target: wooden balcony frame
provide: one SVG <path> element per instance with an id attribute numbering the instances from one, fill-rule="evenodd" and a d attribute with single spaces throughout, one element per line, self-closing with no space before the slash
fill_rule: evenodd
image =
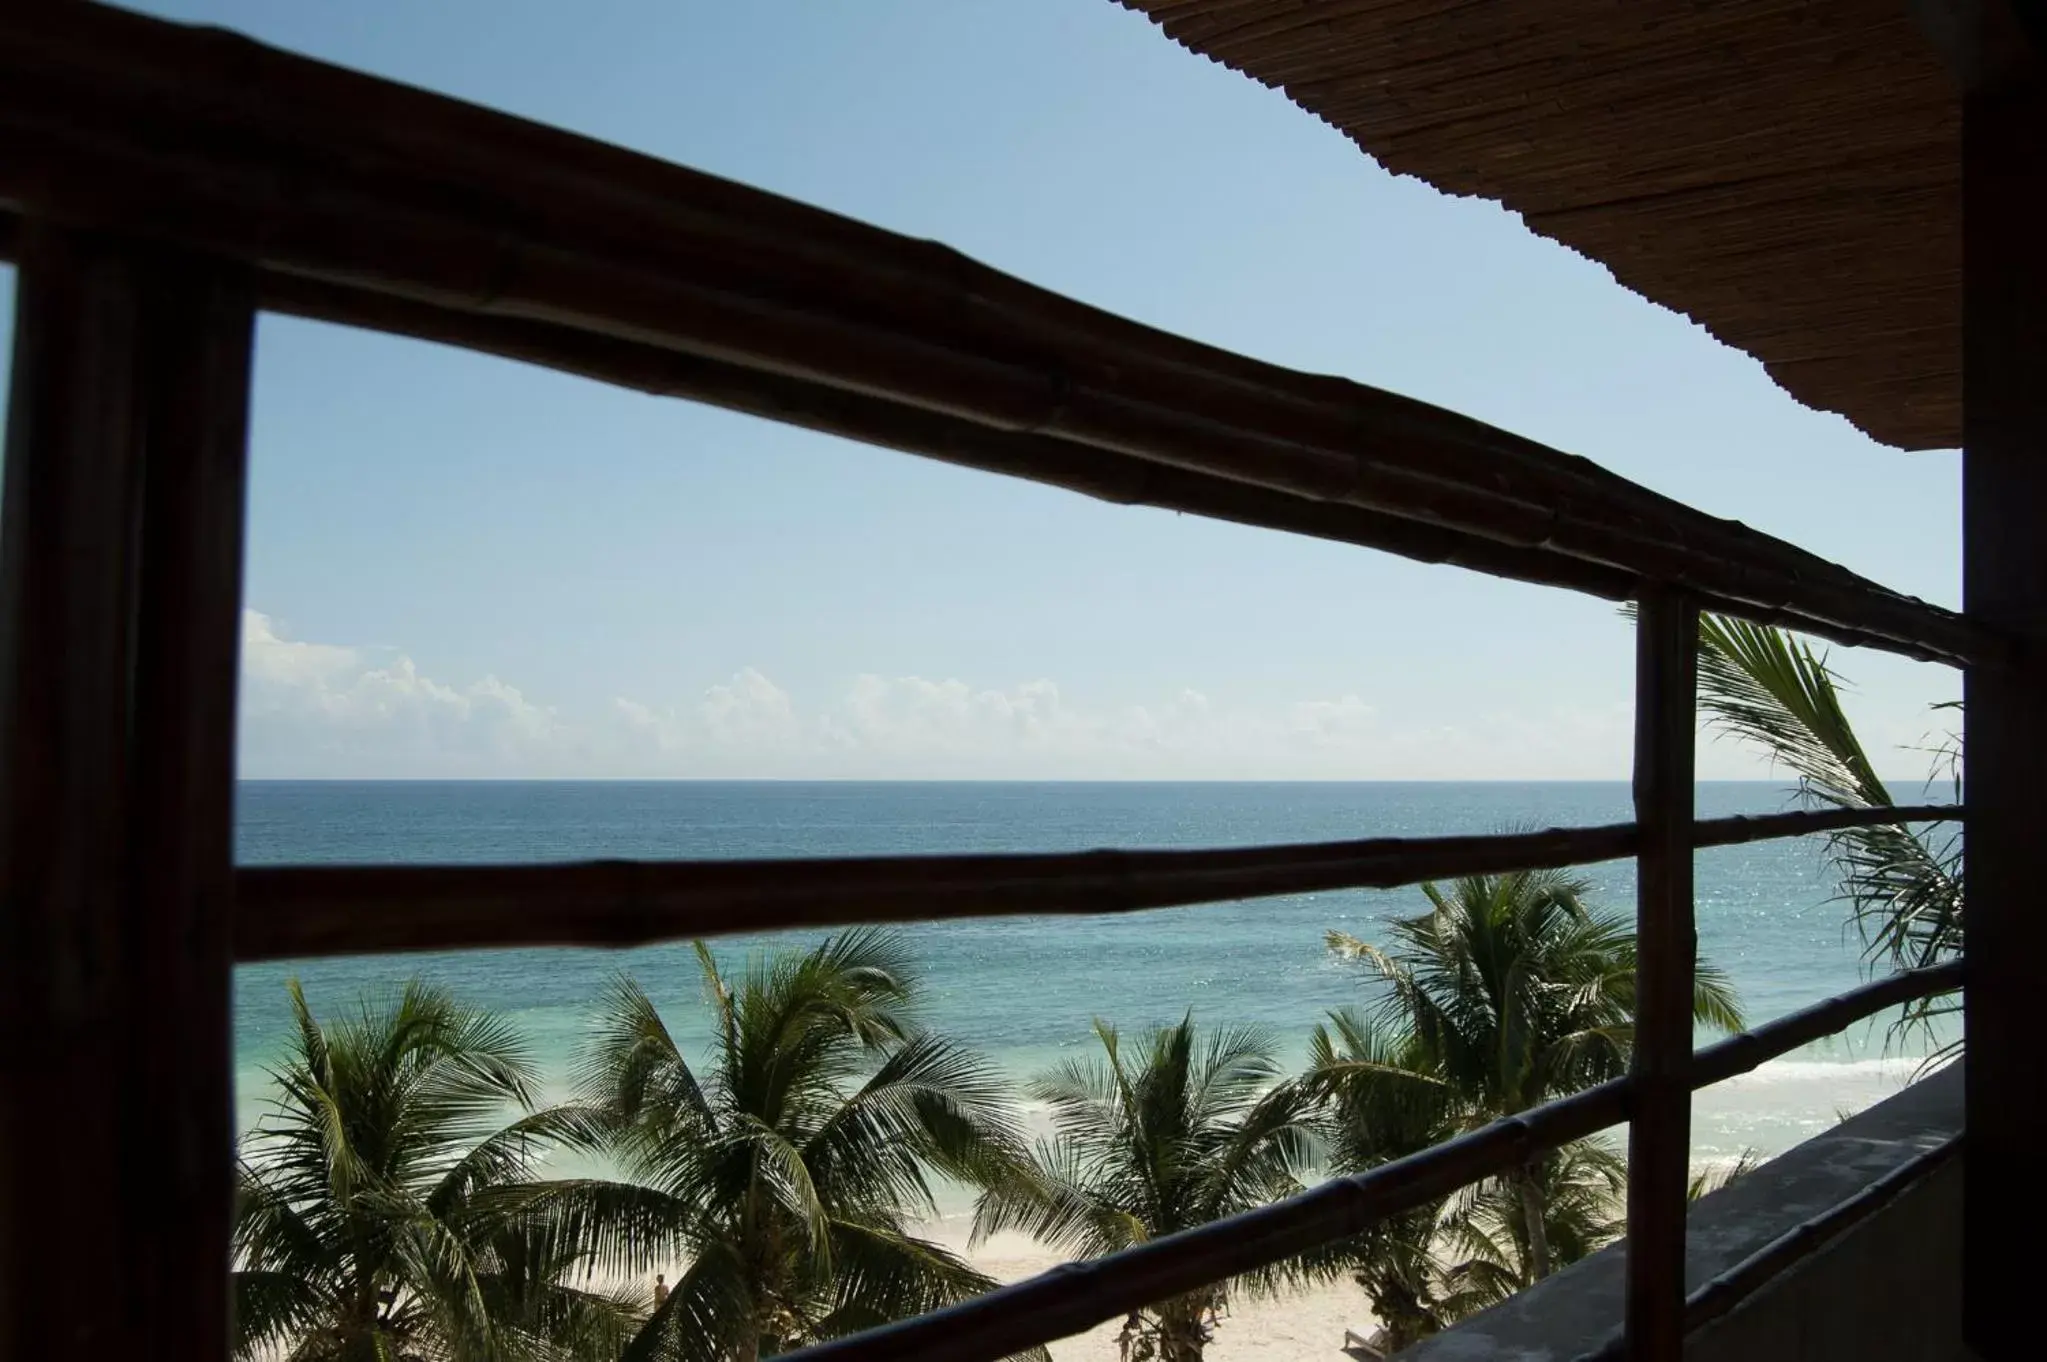
<path id="1" fill-rule="evenodd" d="M 1226 1222 L 1012 1286 L 950 1311 L 810 1349 L 807 1358 L 995 1359 L 1201 1282 L 1277 1261 L 1568 1140 L 1631 1121 L 1629 1352 L 1676 1362 L 1684 1334 L 1683 1189 L 1691 1091 L 1895 1003 L 1960 985 L 1961 965 L 1895 978 L 1697 1054 L 1691 1050 L 1692 853 L 1699 846 L 1963 815 L 1947 805 L 1696 822 L 1692 811 L 1696 621 L 1704 609 L 1971 669 L 1971 715 L 2039 735 L 2040 549 L 1991 612 L 1962 616 L 1889 591 L 1769 536 L 1689 509 L 1567 454 L 1391 393 L 1278 368 L 1160 333 L 1022 283 L 935 246 L 508 116 L 210 32 L 75 3 L 0 16 L 0 254 L 20 263 L 0 573 L 0 1059 L 12 1090 L 47 1094 L 0 1110 L 0 1356 L 220 1358 L 227 1348 L 231 964 L 283 956 L 537 944 L 623 945 L 765 927 L 1018 913 L 1115 912 L 1632 856 L 1639 862 L 1640 1032 L 1634 1074 L 1400 1162 Z M 251 327 L 260 307 L 454 344 L 1132 504 L 1155 505 L 1639 603 L 1635 823 L 1520 835 L 1170 852 L 497 867 L 233 868 L 229 837 Z M 1972 879 L 1972 925 L 2040 858 L 1999 821 L 1992 883 Z M 1971 537 L 1990 539 L 1999 483 L 1980 463 L 1971 485 Z M 2025 764 L 1995 764 L 1975 792 L 2017 801 Z M 1972 585 L 2006 570 L 1974 557 Z"/>

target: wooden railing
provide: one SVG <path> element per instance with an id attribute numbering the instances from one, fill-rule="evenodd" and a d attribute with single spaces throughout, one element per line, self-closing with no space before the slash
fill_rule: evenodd
<path id="1" fill-rule="evenodd" d="M 1646 579 L 1695 591 L 1701 605 L 1909 654 L 1958 661 L 1990 643 L 1963 617 L 1889 591 L 1767 535 L 1699 512 L 1541 444 L 1389 392 L 1264 364 L 1129 322 L 976 264 L 945 248 L 472 105 L 275 51 L 223 31 L 183 28 L 96 6 L 63 6 L 0 18 L 0 202 L 47 220 L 116 227 L 259 267 L 264 304 L 305 315 L 442 339 L 1053 483 L 1082 482 L 1112 499 L 1144 500 L 1154 483 L 1246 524 L 1293 512 L 1357 542 L 1624 599 Z"/>
<path id="2" fill-rule="evenodd" d="M 1951 664 L 2006 656 L 2003 638 L 1747 527 L 1700 513 L 1557 450 L 1401 396 L 1196 345 L 1035 288 L 936 246 L 495 112 L 206 31 L 80 3 L 0 13 L 0 255 L 20 263 L 0 580 L 0 871 L 9 908 L 0 945 L 0 1078 L 39 1101 L 0 1106 L 0 1356 L 217 1358 L 225 1354 L 231 963 L 284 956 L 536 944 L 618 945 L 767 927 L 1015 913 L 1115 912 L 1636 856 L 1640 1039 L 1631 1076 L 1247 1216 L 1004 1289 L 954 1310 L 813 1350 L 813 1357 L 992 1359 L 1187 1288 L 1287 1257 L 1551 1147 L 1624 1120 L 1631 1122 L 1629 1346 L 1637 1358 L 1676 1362 L 1686 1321 L 1681 1267 L 1689 1092 L 1876 1009 L 1960 982 L 1956 969 L 1902 976 L 1695 1055 L 1690 1044 L 1691 860 L 1696 847 L 1961 815 L 1942 806 L 1693 821 L 1695 623 L 1702 608 Z M 1639 603 L 1635 823 L 1529 834 L 1204 850 L 721 863 L 232 868 L 228 841 L 250 334 L 258 307 L 459 345 L 1127 503 L 1155 505 Z"/>
<path id="3" fill-rule="evenodd" d="M 1633 823 L 1503 835 L 1375 840 L 1196 850 L 1097 850 L 1074 853 L 558 864 L 245 867 L 236 872 L 235 956 L 242 961 L 331 954 L 494 946 L 599 945 L 623 947 L 688 937 L 869 922 L 945 920 L 1015 914 L 1070 915 L 1114 913 L 1320 891 L 1392 887 L 1460 875 L 1579 865 L 1634 856 L 1641 842 Z M 1803 811 L 1696 822 L 1690 845 L 1709 847 L 1878 824 L 1943 821 L 1962 816 L 1956 805 Z"/>

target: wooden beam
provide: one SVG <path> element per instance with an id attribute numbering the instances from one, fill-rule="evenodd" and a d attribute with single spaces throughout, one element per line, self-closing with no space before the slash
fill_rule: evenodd
<path id="1" fill-rule="evenodd" d="M 145 227 L 171 241 L 352 290 L 485 316 L 520 318 L 734 364 L 796 381 L 808 404 L 850 391 L 1001 432 L 1033 434 L 1315 502 L 1363 508 L 1724 598 L 1741 610 L 1792 611 L 1907 653 L 1953 660 L 1999 645 L 1951 613 L 1896 594 L 1769 536 L 1693 510 L 1556 450 L 1394 393 L 1260 363 L 1140 326 L 1029 285 L 939 248 L 565 133 L 253 44 L 98 6 L 61 6 L 24 17 L 0 13 L 0 203 L 83 223 Z"/>
<path id="2" fill-rule="evenodd" d="M 817 387 L 801 379 L 648 343 L 602 336 L 545 321 L 485 314 L 288 274 L 270 273 L 261 282 L 264 307 L 291 315 L 373 329 L 464 347 L 662 396 L 683 398 L 968 467 L 1056 486 L 1116 504 L 1147 506 L 1378 549 L 1405 557 L 1620 600 L 1634 597 L 1641 581 L 1637 572 L 1366 507 L 1312 499 L 1028 431 L 995 430 L 942 412 L 925 411 L 865 393 Z M 1941 652 L 1900 648 L 1896 639 L 1783 606 L 1702 595 L 1701 608 L 1821 636 L 1851 646 L 1871 646 L 1944 661 Z"/>
<path id="3" fill-rule="evenodd" d="M 1340 889 L 1387 887 L 1462 874 L 1585 864 L 1630 855 L 1638 846 L 1633 824 L 1534 833 L 1187 850 L 1102 850 L 1068 853 L 771 860 L 634 861 L 508 865 L 247 867 L 237 873 L 237 956 L 244 961 L 341 953 L 543 945 L 626 946 L 728 933 L 877 921 L 946 920 L 1013 914 L 1101 914 Z M 1700 821 L 1688 830 L 1695 846 L 1718 846 L 1882 823 L 1937 821 L 1960 816 L 1954 806 L 1909 806 L 1878 809 L 1824 810 Z"/>
<path id="4" fill-rule="evenodd" d="M 1963 988 L 1964 968 L 1959 960 L 1935 966 L 1900 971 L 1882 976 L 1853 991 L 1789 1013 L 1761 1027 L 1720 1041 L 1694 1055 L 1689 1080 L 1694 1091 L 1754 1070 L 1771 1059 L 1841 1031 L 1859 1021 L 1889 1009 Z"/>
<path id="5" fill-rule="evenodd" d="M 242 960 L 358 952 L 542 945 L 624 946 L 716 934 L 869 922 L 941 920 L 1015 914 L 1096 914 L 1346 888 L 1384 887 L 1459 874 L 1581 864 L 1627 856 L 1636 846 L 1632 824 L 1517 834 L 1188 850 L 1099 850 L 1071 853 L 476 866 L 246 867 L 237 872 L 237 951 Z"/>
<path id="6" fill-rule="evenodd" d="M 1684 1336 L 1686 1195 L 1689 1174 L 1693 988 L 1697 946 L 1693 912 L 1693 839 L 1698 613 L 1694 603 L 1679 593 L 1645 594 L 1638 611 L 1634 798 L 1641 839 L 1638 855 L 1636 1011 L 1630 1112 L 1625 1336 L 1634 1362 L 1681 1362 Z"/>
<path id="7" fill-rule="evenodd" d="M 0 537 L 0 1088 L 0 1355 L 117 1360 L 149 1355 L 219 1358 L 227 1346 L 227 1213 L 232 1151 L 227 878 L 241 425 L 253 292 L 224 289 L 210 267 L 34 224 L 23 236 Z"/>
<path id="8" fill-rule="evenodd" d="M 124 1140 L 121 1089 L 147 1067 L 129 1034 L 122 938 L 130 775 L 125 739 L 133 666 L 129 587 L 137 567 L 131 530 L 141 483 L 141 283 L 129 261 L 61 235 L 29 233 L 22 243 L 9 405 L 4 498 L 0 496 L 0 897 L 0 1148 L 0 1356 L 105 1359 L 142 1355 L 146 1342 L 127 1330 L 119 1284 L 141 1265 L 126 1260 L 124 1237 L 133 1228 L 121 1205 L 120 1169 L 140 1152 Z"/>
<path id="9" fill-rule="evenodd" d="M 1961 821 L 1967 816 L 1963 805 L 1894 805 L 1850 808 L 1805 809 L 1766 815 L 1737 815 L 1694 822 L 1691 845 L 1702 848 L 1832 832 L 1859 827 Z"/>
<path id="10" fill-rule="evenodd" d="M 135 626 L 136 674 L 131 722 L 133 874 L 123 929 L 132 1028 L 146 1036 L 144 1070 L 126 1096 L 126 1137 L 144 1133 L 154 1159 L 124 1167 L 129 1259 L 120 1278 L 128 1308 L 163 1354 L 209 1360 L 226 1356 L 229 1322 L 227 1284 L 235 1124 L 232 1014 L 233 830 L 236 713 L 246 488 L 246 428 L 255 312 L 253 282 L 247 270 L 200 260 L 155 258 L 150 262 L 146 366 L 148 408 Z"/>
<path id="11" fill-rule="evenodd" d="M 1985 1362 L 2038 1355 L 2028 1252 L 2020 1250 L 2047 1214 L 2047 1189 L 2037 1175 L 2040 1131 L 2047 1120 L 2047 1059 L 2038 1047 L 2039 963 L 2047 957 L 2047 919 L 2038 902 L 2047 877 L 2047 844 L 2040 823 L 2047 768 L 2047 252 L 2041 247 L 2047 215 L 2047 70 L 2034 58 L 1999 82 L 1971 90 L 1964 101 L 1964 600 L 1970 616 L 2019 640 L 2013 656 L 1979 660 L 1964 676 L 1970 822 L 1965 849 L 1967 1136 L 1963 1277 L 1965 1338 Z"/>

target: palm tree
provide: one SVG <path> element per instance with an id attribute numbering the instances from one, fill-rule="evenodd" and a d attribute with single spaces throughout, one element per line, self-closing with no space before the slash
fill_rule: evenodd
<path id="1" fill-rule="evenodd" d="M 692 1067 L 653 1001 L 630 977 L 615 980 L 602 1007 L 575 1101 L 558 1118 L 616 1164 L 624 1178 L 561 1180 L 521 1195 L 521 1218 L 581 1247 L 611 1272 L 634 1275 L 683 1263 L 680 1277 L 623 1353 L 623 1362 L 668 1358 L 677 1362 L 743 1362 L 953 1304 L 995 1284 L 941 1245 L 911 1233 L 912 1221 L 935 1214 L 934 1177 L 984 1184 L 1012 1176 L 1023 1146 L 999 1075 L 976 1056 L 912 1024 L 916 978 L 899 937 L 872 929 L 836 934 L 812 950 L 757 956 L 734 981 L 700 943 L 696 951 L 715 1027 L 707 1065 Z"/>
<path id="2" fill-rule="evenodd" d="M 1381 1344 L 1389 1355 L 1507 1297 L 1531 1281 L 1524 1202 L 1517 1181 L 1493 1179 L 1387 1220 L 1303 1264 L 1309 1272 L 1347 1270 L 1364 1290 L 1384 1328 Z M 1324 1115 L 1331 1173 L 1359 1174 L 1443 1142 L 1486 1118 L 1457 1090 L 1410 1027 L 1348 1008 L 1331 1014 L 1311 1038 L 1309 1067 L 1300 1081 L 1314 1093 Z M 1533 1164 L 1544 1218 L 1541 1239 L 1559 1265 L 1577 1261 L 1624 1232 L 1625 1161 L 1598 1141 L 1580 1141 L 1543 1155 Z"/>
<path id="3" fill-rule="evenodd" d="M 1462 1129 L 1463 1113 L 1459 1095 L 1433 1067 L 1411 1028 L 1389 1029 L 1355 1008 L 1335 1011 L 1311 1035 L 1308 1068 L 1298 1081 L 1321 1114 L 1327 1168 L 1334 1175 L 1356 1175 L 1450 1139 Z M 1453 1199 L 1446 1197 L 1384 1220 L 1362 1234 L 1308 1257 L 1302 1265 L 1308 1272 L 1347 1273 L 1363 1288 L 1385 1330 L 1384 1348 L 1388 1355 L 1442 1329 L 1464 1313 L 1452 1298 L 1457 1293 L 1436 1252 Z"/>
<path id="4" fill-rule="evenodd" d="M 1838 679 L 1825 656 L 1785 631 L 1726 617 L 1703 616 L 1700 625 L 1699 685 L 1701 709 L 1713 727 L 1761 747 L 1798 777 L 1800 798 L 1817 807 L 1855 808 L 1892 806 L 1894 799 L 1876 773 L 1841 704 Z M 1888 960 L 1896 969 L 1926 966 L 1961 955 L 1963 944 L 1963 886 L 1961 833 L 1887 825 L 1844 829 L 1829 835 L 1828 854 L 1872 960 Z M 1952 735 L 1937 748 L 1960 795 L 1960 741 Z M 1957 1005 L 1932 999 L 1916 1005 L 1908 1017 L 1924 1021 Z"/>
<path id="5" fill-rule="evenodd" d="M 1364 963 L 1388 986 L 1379 1003 L 1378 1021 L 1393 1032 L 1411 1034 L 1424 1066 L 1456 1094 L 1467 1127 L 1514 1114 L 1626 1072 L 1633 1040 L 1635 938 L 1631 926 L 1619 917 L 1591 912 L 1583 900 L 1590 886 L 1555 870 L 1463 877 L 1447 886 L 1422 885 L 1431 911 L 1392 923 L 1393 948 L 1387 951 L 1337 931 L 1327 935 L 1331 950 Z M 1558 1258 L 1548 1232 L 1549 1177 L 1540 1157 L 1507 1176 L 1521 1209 L 1506 1226 L 1516 1245 L 1524 1283 L 1547 1276 Z M 1697 968 L 1693 1013 L 1700 1023 L 1722 1030 L 1740 1029 L 1740 1013 L 1725 977 L 1703 961 Z"/>
<path id="6" fill-rule="evenodd" d="M 286 1356 L 298 1362 L 405 1359 L 557 1359 L 613 1357 L 636 1323 L 630 1304 L 601 1292 L 567 1285 L 584 1264 L 558 1241 L 501 1219 L 489 1205 L 494 1194 L 534 1178 L 536 1158 L 552 1134 L 548 1118 L 527 1114 L 500 1126 L 507 1116 L 530 1111 L 535 1069 L 521 1040 L 502 1020 L 416 981 L 381 1009 L 366 1000 L 357 1015 L 330 1026 L 316 1022 L 297 981 L 288 984 L 296 1026 L 287 1060 L 271 1074 L 279 1090 L 273 1111 L 245 1140 L 236 1205 L 233 1279 L 236 1356 Z"/>
<path id="7" fill-rule="evenodd" d="M 1526 1179 L 1489 1179 L 1463 1192 L 1444 1222 L 1445 1237 L 1459 1259 L 1444 1271 L 1447 1285 L 1441 1310 L 1449 1322 L 1494 1305 L 1538 1280 L 1531 1246 L 1543 1245 L 1555 1266 L 1564 1266 L 1588 1256 L 1625 1233 L 1626 1158 L 1601 1139 L 1577 1140 L 1535 1158 Z M 1543 1218 L 1535 1233 L 1531 1233 L 1528 1218 L 1532 1204 Z M 1524 1189 L 1531 1180 L 1540 1194 L 1531 1202 Z"/>
<path id="8" fill-rule="evenodd" d="M 991 1185 L 976 1207 L 975 1239 L 1018 1229 L 1075 1256 L 1098 1257 L 1236 1213 L 1299 1190 L 1313 1150 L 1306 1097 L 1297 1085 L 1284 1084 L 1271 1039 L 1248 1027 L 1216 1030 L 1202 1042 L 1190 1015 L 1177 1025 L 1152 1029 L 1128 1053 L 1116 1028 L 1098 1020 L 1094 1029 L 1103 1054 L 1091 1060 L 1072 1060 L 1036 1078 L 1027 1091 L 1049 1108 L 1057 1135 L 1039 1142 L 1025 1175 Z M 1152 1305 L 1131 1315 L 1122 1339 L 1125 1362 L 1198 1362 L 1235 1283 L 1224 1282 Z"/>

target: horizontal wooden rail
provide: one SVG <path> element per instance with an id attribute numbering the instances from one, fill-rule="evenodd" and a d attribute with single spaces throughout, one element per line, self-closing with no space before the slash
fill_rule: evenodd
<path id="1" fill-rule="evenodd" d="M 1308 499 L 1030 432 L 1000 430 L 855 391 L 828 389 L 771 371 L 526 318 L 478 314 L 283 273 L 264 279 L 263 301 L 270 311 L 425 339 L 540 365 L 659 396 L 681 398 L 966 467 L 1055 486 L 1115 504 L 1147 506 L 1378 549 L 1414 559 L 1621 600 L 1634 595 L 1639 579 L 1626 571 L 1364 508 Z M 1795 612 L 1784 611 L 1776 621 L 1798 629 L 1812 626 Z"/>
<path id="2" fill-rule="evenodd" d="M 1102 1322 L 1219 1280 L 1264 1268 L 1362 1231 L 1387 1217 L 1408 1211 L 1546 1151 L 1628 1119 L 1630 1080 L 1622 1077 L 1361 1174 L 1329 1181 L 1291 1199 L 1157 1240 L 1102 1259 L 1068 1264 L 957 1306 L 800 1351 L 790 1362 L 989 1362 L 1084 1331 Z M 1742 1036 L 1742 1067 L 1730 1070 L 1715 1057 L 1734 1041 L 1711 1047 L 1695 1056 L 1693 1087 L 1706 1086 L 1705 1073 L 1741 1072 L 1751 1055 L 1778 1057 L 1810 1041 L 1804 1020 L 1818 1014 L 1843 1017 L 1842 1026 L 1898 1003 L 1951 988 L 1959 973 L 1944 967 L 1896 975 Z"/>
<path id="3" fill-rule="evenodd" d="M 1697 847 L 1720 846 L 1830 832 L 1865 826 L 1956 821 L 1966 817 L 1966 805 L 1945 804 L 1941 805 L 1904 805 L 1791 811 L 1777 814 L 1732 816 L 1696 822 L 1693 843 Z"/>
<path id="4" fill-rule="evenodd" d="M 1295 373 L 1158 332 L 1030 286 L 943 249 L 560 131 L 203 30 L 95 6 L 54 6 L 0 16 L 0 206 L 88 225 L 144 232 L 281 273 L 481 316 L 515 317 L 775 373 L 799 384 L 804 408 L 848 391 L 981 426 L 1139 458 L 1312 502 L 1364 508 L 1693 590 L 1738 611 L 1787 612 L 1878 646 L 1954 662 L 1998 646 L 1962 617 L 1886 590 L 1774 538 L 1687 508 L 1578 459 L 1429 405 L 1340 380 Z"/>
<path id="5" fill-rule="evenodd" d="M 1957 960 L 1940 965 L 1893 973 L 1855 990 L 1786 1015 L 1758 1029 L 1723 1040 L 1693 1055 L 1691 1081 L 1696 1090 L 1751 1071 L 1778 1055 L 1833 1034 L 1889 1008 L 1964 987 L 1963 961 Z"/>
<path id="6" fill-rule="evenodd" d="M 1364 841 L 1182 851 L 1152 850 L 756 861 L 612 862 L 491 866 L 246 867 L 237 872 L 237 959 L 465 947 L 556 945 L 632 946 L 686 937 L 853 923 L 964 918 L 1014 914 L 1096 914 L 1323 890 L 1391 886 L 1460 874 L 1588 863 L 1628 856 L 1636 844 L 1633 824 L 1505 835 Z"/>
<path id="7" fill-rule="evenodd" d="M 1056 486 L 1115 504 L 1147 506 L 1371 548 L 1428 563 L 1455 566 L 1512 580 L 1566 588 L 1616 601 L 1639 594 L 1642 579 L 1625 569 L 1352 505 L 1309 499 L 1039 434 L 994 430 L 946 414 L 916 409 L 858 392 L 822 389 L 798 379 L 650 344 L 614 339 L 525 318 L 477 314 L 297 276 L 273 274 L 264 279 L 263 302 L 272 311 L 435 341 L 553 368 L 660 396 L 687 399 L 966 467 Z M 1894 641 L 1789 609 L 1701 594 L 1702 609 L 1823 636 L 1845 644 L 1896 650 Z"/>
<path id="8" fill-rule="evenodd" d="M 1526 833 L 1418 839 L 1380 839 L 1246 848 L 774 860 L 615 861 L 560 864 L 245 867 L 237 873 L 236 957 L 243 961 L 332 954 L 511 946 L 634 946 L 681 938 L 860 922 L 958 919 L 1021 914 L 1104 914 L 1319 891 L 1389 887 L 1458 875 L 1586 864 L 1632 855 L 1638 846 L 1633 823 Z M 1782 814 L 1700 821 L 1693 826 L 1697 846 L 1715 846 L 1879 822 L 1929 821 L 1960 816 L 1953 805 Z"/>
<path id="9" fill-rule="evenodd" d="M 1685 1328 L 1688 1335 L 1721 1318 L 1827 1244 L 1880 1211 L 1963 1152 L 1966 1137 L 1956 1134 L 1919 1154 L 1861 1189 L 1854 1195 L 1800 1223 L 1692 1292 L 1685 1301 Z M 1579 1356 L 1578 1362 L 1620 1362 L 1629 1356 L 1625 1340 L 1618 1335 L 1603 1346 Z"/>

